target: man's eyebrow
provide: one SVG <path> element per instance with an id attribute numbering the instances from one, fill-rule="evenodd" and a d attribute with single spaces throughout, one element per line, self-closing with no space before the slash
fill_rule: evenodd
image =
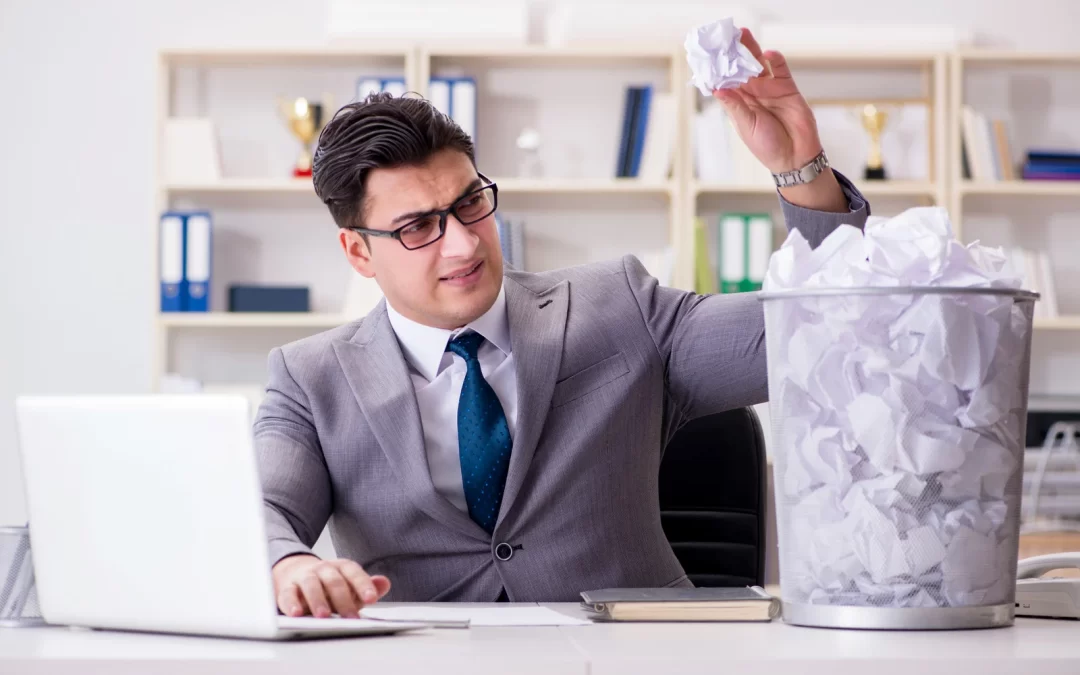
<path id="1" fill-rule="evenodd" d="M 390 224 L 396 224 L 406 222 L 417 219 L 424 216 L 432 214 L 435 210 L 427 210 L 425 211 L 416 211 L 403 214 L 393 219 Z M 454 201 L 456 202 L 467 194 L 475 190 L 484 185 L 484 181 L 477 177 L 465 187 Z"/>

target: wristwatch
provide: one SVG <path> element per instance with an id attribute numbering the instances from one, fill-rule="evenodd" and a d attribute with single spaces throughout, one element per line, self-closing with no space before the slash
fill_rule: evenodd
<path id="1" fill-rule="evenodd" d="M 809 163 L 798 169 L 779 173 L 773 173 L 772 176 L 777 187 L 788 187 L 808 183 L 813 180 L 824 171 L 824 169 L 830 166 L 829 161 L 823 149 L 817 156 L 812 159 Z"/>

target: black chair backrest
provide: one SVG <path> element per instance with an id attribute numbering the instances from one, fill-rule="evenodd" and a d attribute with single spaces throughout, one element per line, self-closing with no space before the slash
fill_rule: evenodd
<path id="1" fill-rule="evenodd" d="M 763 584 L 765 567 L 766 461 L 764 436 L 756 413 L 751 408 L 740 408 L 691 420 L 677 431 L 665 450 L 659 476 L 659 498 L 664 531 L 678 559 L 696 586 L 739 586 Z"/>

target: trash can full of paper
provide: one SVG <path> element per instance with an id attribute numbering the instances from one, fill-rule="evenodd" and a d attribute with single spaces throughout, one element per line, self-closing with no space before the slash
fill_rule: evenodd
<path id="1" fill-rule="evenodd" d="M 863 231 L 844 225 L 813 251 L 797 231 L 772 258 L 762 300 L 765 314 L 773 463 L 784 619 L 795 624 L 852 628 L 911 629 L 971 628 L 1010 625 L 1013 617 L 1033 309 L 1037 295 L 1022 289 L 1000 250 L 955 242 L 944 210 L 920 207 Z"/>

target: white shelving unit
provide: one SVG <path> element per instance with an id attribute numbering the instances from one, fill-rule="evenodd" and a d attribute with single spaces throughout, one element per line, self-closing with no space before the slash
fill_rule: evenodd
<path id="1" fill-rule="evenodd" d="M 416 90 L 416 50 L 412 45 L 390 44 L 352 47 L 285 48 L 173 49 L 159 51 L 157 63 L 157 136 L 159 153 L 166 118 L 186 113 L 215 118 L 212 97 L 224 93 L 236 100 L 246 92 L 230 92 L 249 75 L 262 87 L 251 91 L 260 98 L 258 111 L 252 112 L 291 154 L 300 151 L 297 143 L 289 137 L 284 121 L 277 117 L 277 97 L 294 95 L 323 96 L 325 86 L 350 82 L 346 91 L 330 92 L 339 107 L 355 89 L 355 77 L 348 72 L 375 72 L 405 77 L 408 88 Z M 298 199 L 310 212 L 321 208 L 322 216 L 306 216 L 326 223 L 329 232 L 333 231 L 329 215 L 317 200 L 310 180 L 291 178 L 287 159 L 272 167 L 260 166 L 257 175 L 250 164 L 242 169 L 254 175 L 228 175 L 231 147 L 242 147 L 247 139 L 231 137 L 230 130 L 219 129 L 222 159 L 227 177 L 207 183 L 173 183 L 166 181 L 159 168 L 151 221 L 153 230 L 153 260 L 158 261 L 160 213 L 173 208 L 209 208 L 213 214 L 223 202 L 231 210 L 248 208 L 259 209 L 265 200 L 284 197 L 290 204 Z M 346 323 L 350 318 L 334 312 L 295 314 L 230 313 L 216 309 L 221 303 L 211 302 L 215 310 L 207 313 L 160 313 L 157 292 L 153 293 L 154 303 L 155 364 L 152 387 L 157 390 L 166 374 L 174 371 L 174 356 L 179 340 L 197 330 L 196 339 L 225 330 L 231 335 L 238 329 L 247 329 L 246 334 L 285 330 L 314 332 Z M 304 83 L 314 74 L 321 74 L 318 84 L 307 89 Z M 159 286 L 158 264 L 154 264 L 154 289 Z M 327 71 L 336 75 L 336 80 L 323 74 Z M 245 110 L 256 105 L 245 101 Z M 188 353 L 200 351 L 189 346 Z"/>
<path id="2" fill-rule="evenodd" d="M 951 180 L 953 185 L 950 196 L 950 216 L 955 226 L 957 237 L 963 241 L 972 238 L 966 234 L 965 215 L 979 210 L 968 205 L 971 200 L 1005 199 L 1009 204 L 1022 208 L 1036 199 L 1057 198 L 1077 198 L 1076 207 L 1080 210 L 1080 181 L 1005 180 L 999 181 L 975 181 L 963 178 L 961 133 L 962 123 L 962 107 L 967 101 L 968 76 L 991 71 L 1002 73 L 1017 70 L 1037 73 L 1041 76 L 1054 70 L 1073 71 L 1080 77 L 1080 52 L 1055 52 L 1031 53 L 995 50 L 963 50 L 951 55 L 951 86 L 950 125 L 954 131 L 948 150 Z M 1080 314 L 1070 314 L 1051 318 L 1036 318 L 1034 326 L 1037 330 L 1066 331 L 1080 330 Z M 1014 153 L 1022 151 L 1026 144 L 1016 142 L 1017 136 L 1040 139 L 1038 131 L 1017 128 L 1015 124 L 1010 124 L 1009 132 L 1011 149 Z M 1016 165 L 1017 154 L 1007 160 Z M 1001 83 L 996 89 L 1003 90 Z"/>
<path id="3" fill-rule="evenodd" d="M 425 94 L 432 74 L 477 75 L 480 95 L 477 153 L 481 169 L 499 184 L 503 213 L 520 211 L 542 223 L 557 223 L 565 209 L 588 214 L 606 211 L 632 215 L 623 231 L 584 220 L 565 227 L 587 248 L 615 232 L 672 246 L 675 258 L 674 287 L 693 288 L 694 220 L 728 205 L 778 212 L 776 193 L 771 186 L 714 184 L 694 178 L 692 119 L 700 99 L 697 91 L 687 85 L 689 75 L 681 47 L 665 45 L 616 45 L 563 48 L 487 45 L 385 45 L 358 48 L 210 49 L 165 50 L 159 54 L 158 135 L 167 116 L 177 114 L 182 93 L 199 100 L 198 112 L 213 117 L 215 110 L 205 99 L 221 91 L 239 101 L 229 87 L 250 71 L 264 88 L 299 82 L 322 69 L 357 78 L 379 72 L 403 74 L 408 90 Z M 855 181 L 869 198 L 899 205 L 950 204 L 955 222 L 960 222 L 964 199 L 985 195 L 1080 197 L 1080 184 L 1020 182 L 980 184 L 959 180 L 959 118 L 964 67 L 992 67 L 994 63 L 1080 64 L 1080 55 L 1032 55 L 992 52 L 882 54 L 868 53 L 787 53 L 801 87 L 812 103 L 919 102 L 928 105 L 928 180 Z M 598 144 L 611 143 L 622 107 L 622 89 L 629 83 L 643 81 L 677 95 L 678 109 L 672 175 L 665 182 L 612 178 L 605 146 L 540 178 L 517 178 L 507 157 L 499 154 L 513 130 L 508 124 L 485 125 L 485 120 L 501 120 L 505 109 L 538 123 L 550 148 L 558 146 L 560 134 L 593 134 Z M 161 212 L 179 206 L 227 210 L 230 215 L 256 212 L 242 242 L 259 249 L 261 236 L 279 237 L 274 225 L 259 226 L 259 217 L 271 218 L 280 203 L 325 228 L 318 236 L 329 237 L 334 227 L 307 180 L 289 178 L 287 162 L 265 166 L 251 161 L 240 171 L 229 171 L 229 148 L 224 147 L 225 179 L 207 183 L 166 183 L 159 175 L 154 203 L 154 260 L 158 249 L 156 224 Z M 212 335 L 218 340 L 240 335 L 261 336 L 324 330 L 350 320 L 325 303 L 310 314 L 158 313 L 155 293 L 157 352 L 155 383 L 173 369 L 177 341 Z M 569 129 L 552 121 L 551 105 L 577 106 L 579 96 L 610 97 L 611 116 L 583 115 Z M 560 101 L 528 91 L 530 78 L 568 91 Z M 262 108 L 244 104 L 262 117 L 267 129 L 287 134 L 269 104 Z M 1039 322 L 1040 329 L 1080 330 L 1080 316 Z M 913 89 L 900 100 L 886 90 L 893 80 Z M 560 242 L 543 240 L 536 244 L 549 246 L 547 262 L 558 256 Z M 852 83 L 842 94 L 829 93 L 828 80 Z M 666 223 L 662 232 L 649 231 L 649 222 Z M 215 71 L 223 72 L 224 83 L 215 84 Z M 335 108 L 351 99 L 335 100 Z"/>

